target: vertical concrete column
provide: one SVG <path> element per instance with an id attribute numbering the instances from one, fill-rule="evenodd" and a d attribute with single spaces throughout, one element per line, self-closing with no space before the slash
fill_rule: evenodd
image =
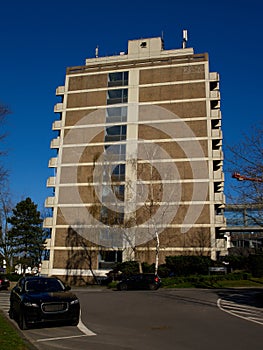
<path id="1" fill-rule="evenodd" d="M 125 212 L 124 221 L 126 226 L 129 230 L 124 229 L 123 256 L 123 260 L 134 260 L 135 256 L 134 252 L 136 243 L 136 195 L 137 165 L 137 157 L 138 125 L 138 114 L 139 108 L 138 104 L 139 100 L 139 69 L 133 69 L 129 71 L 128 109 L 127 122 L 127 132 L 126 139 L 127 143 L 126 150 L 126 172 L 125 195 Z"/>

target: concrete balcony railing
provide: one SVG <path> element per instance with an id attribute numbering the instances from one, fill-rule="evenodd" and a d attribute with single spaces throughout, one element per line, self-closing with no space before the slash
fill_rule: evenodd
<path id="1" fill-rule="evenodd" d="M 223 160 L 223 153 L 221 149 L 217 150 L 212 150 L 212 155 L 213 159 L 222 160 Z"/>
<path id="2" fill-rule="evenodd" d="M 65 92 L 65 86 L 58 86 L 56 90 L 56 95 L 59 96 L 63 95 Z"/>
<path id="3" fill-rule="evenodd" d="M 221 119 L 221 111 L 218 109 L 214 109 L 216 110 L 211 110 L 211 119 Z"/>
<path id="4" fill-rule="evenodd" d="M 55 203 L 55 197 L 47 197 L 45 201 L 45 206 L 46 208 L 50 207 L 54 207 Z"/>
<path id="5" fill-rule="evenodd" d="M 55 187 L 56 181 L 56 177 L 49 177 L 47 180 L 46 186 L 49 187 Z"/>
<path id="6" fill-rule="evenodd" d="M 212 81 L 219 81 L 220 79 L 219 73 L 215 72 L 210 72 L 209 75 L 209 80 Z"/>
<path id="7" fill-rule="evenodd" d="M 62 127 L 62 121 L 60 120 L 56 120 L 58 121 L 54 121 L 52 125 L 52 130 L 60 130 Z"/>
<path id="8" fill-rule="evenodd" d="M 48 167 L 52 168 L 57 167 L 58 159 L 57 157 L 54 157 L 50 159 L 48 165 Z"/>
<path id="9" fill-rule="evenodd" d="M 212 90 L 214 91 L 210 91 L 210 98 L 212 99 L 216 99 L 220 100 L 220 92 L 217 90 Z"/>
<path id="10" fill-rule="evenodd" d="M 59 148 L 60 144 L 60 137 L 56 137 L 58 138 L 53 139 L 50 144 L 50 148 L 55 149 Z"/>
<path id="11" fill-rule="evenodd" d="M 222 181 L 223 183 L 224 179 L 224 174 L 222 170 L 220 169 L 218 170 L 213 172 L 213 178 L 214 180 L 220 182 L 218 181 Z"/>
<path id="12" fill-rule="evenodd" d="M 215 202 L 220 203 L 225 203 L 225 197 L 223 193 L 224 192 L 219 192 L 214 194 L 214 198 Z"/>
<path id="13" fill-rule="evenodd" d="M 53 224 L 53 217 L 46 217 L 43 222 L 43 227 L 46 228 L 52 228 Z"/>
<path id="14" fill-rule="evenodd" d="M 224 225 L 226 224 L 226 220 L 224 216 L 222 215 L 215 215 L 215 223 L 220 225 Z"/>
<path id="15" fill-rule="evenodd" d="M 54 112 L 57 113 L 64 111 L 63 110 L 63 103 L 57 103 L 54 107 Z"/>
<path id="16" fill-rule="evenodd" d="M 221 129 L 212 129 L 212 138 L 221 139 L 223 138 L 222 131 Z"/>

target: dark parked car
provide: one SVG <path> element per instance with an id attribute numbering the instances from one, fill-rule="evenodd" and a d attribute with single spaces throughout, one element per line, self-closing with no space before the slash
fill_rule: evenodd
<path id="1" fill-rule="evenodd" d="M 11 291 L 10 298 L 10 305 L 9 316 L 16 319 L 20 328 L 22 329 L 26 329 L 31 325 L 49 322 L 65 322 L 71 325 L 77 325 L 79 321 L 80 306 L 79 301 L 75 294 L 69 291 L 70 287 L 63 284 L 62 281 L 55 277 L 31 276 L 27 276 L 20 279 L 16 285 Z"/>
<path id="2" fill-rule="evenodd" d="M 7 290 L 10 286 L 10 282 L 6 276 L 4 275 L 0 275 L 0 290 Z"/>
<path id="3" fill-rule="evenodd" d="M 142 289 L 145 289 L 156 290 L 160 287 L 161 283 L 160 277 L 154 274 L 135 274 L 121 279 L 121 280 L 117 285 L 117 289 L 120 290 Z"/>

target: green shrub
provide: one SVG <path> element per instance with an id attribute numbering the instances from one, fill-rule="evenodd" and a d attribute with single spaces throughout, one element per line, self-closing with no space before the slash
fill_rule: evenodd
<path id="1" fill-rule="evenodd" d="M 149 264 L 145 262 L 143 262 L 142 265 L 142 269 L 143 273 L 154 273 L 155 271 L 155 265 L 153 264 Z"/>
<path id="2" fill-rule="evenodd" d="M 208 257 L 202 256 L 167 256 L 166 259 L 166 266 L 171 272 L 172 273 L 177 275 L 178 276 L 187 276 L 196 274 L 200 275 L 201 274 L 207 274 L 209 267 L 213 264 L 212 260 Z"/>
<path id="3" fill-rule="evenodd" d="M 122 272 L 123 274 L 128 275 L 139 273 L 139 263 L 136 261 L 125 261 L 127 262 L 118 263 L 116 267 L 117 270 Z"/>
<path id="4" fill-rule="evenodd" d="M 250 255 L 249 258 L 249 268 L 251 272 L 253 277 L 263 277 L 263 254 L 257 254 L 253 255 Z"/>
<path id="5" fill-rule="evenodd" d="M 248 268 L 248 258 L 247 256 L 237 255 L 227 255 L 229 256 L 225 256 L 223 260 L 229 264 L 229 268 L 230 268 L 233 270 L 247 270 Z"/>

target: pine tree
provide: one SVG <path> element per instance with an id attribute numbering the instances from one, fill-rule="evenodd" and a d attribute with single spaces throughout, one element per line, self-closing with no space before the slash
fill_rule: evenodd
<path id="1" fill-rule="evenodd" d="M 13 210 L 13 215 L 7 220 L 12 226 L 10 232 L 10 237 L 13 247 L 13 251 L 15 256 L 19 258 L 20 262 L 24 265 L 36 266 L 41 260 L 41 255 L 44 249 L 45 236 L 45 232 L 42 228 L 42 223 L 43 221 L 40 216 L 40 212 L 37 210 L 37 206 L 30 198 L 26 198 L 26 199 L 18 203 Z"/>

